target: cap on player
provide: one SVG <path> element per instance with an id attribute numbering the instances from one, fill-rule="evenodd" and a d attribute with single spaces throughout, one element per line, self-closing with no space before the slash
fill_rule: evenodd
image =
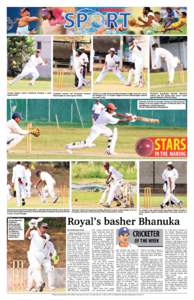
<path id="1" fill-rule="evenodd" d="M 167 165 L 168 166 L 172 166 L 174 164 L 172 162 L 168 162 Z"/>
<path id="2" fill-rule="evenodd" d="M 106 106 L 107 109 L 116 110 L 118 108 L 112 103 L 108 103 Z"/>
<path id="3" fill-rule="evenodd" d="M 12 115 L 12 119 L 20 118 L 18 119 L 22 120 L 21 114 L 18 112 L 14 112 Z"/>
<path id="4" fill-rule="evenodd" d="M 116 52 L 115 48 L 110 48 L 109 50 L 110 52 L 114 52 L 115 53 Z"/>
<path id="5" fill-rule="evenodd" d="M 118 234 L 119 236 L 127 233 L 129 236 L 129 229 L 127 227 L 123 227 L 119 229 Z"/>
<path id="6" fill-rule="evenodd" d="M 40 227 L 47 228 L 48 228 L 48 224 L 46 223 L 41 223 Z"/>
<path id="7" fill-rule="evenodd" d="M 109 162 L 108 161 L 104 161 L 106 162 L 103 162 L 103 166 L 105 167 L 109 166 Z"/>

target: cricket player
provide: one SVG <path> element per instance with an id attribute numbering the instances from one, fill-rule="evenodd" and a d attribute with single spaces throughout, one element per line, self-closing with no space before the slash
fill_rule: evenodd
<path id="1" fill-rule="evenodd" d="M 92 117 L 93 125 L 96 120 L 97 120 L 101 113 L 105 108 L 105 106 L 98 100 L 96 100 L 94 105 L 92 107 Z"/>
<path id="2" fill-rule="evenodd" d="M 106 105 L 106 109 L 102 111 L 97 119 L 94 123 L 90 130 L 90 132 L 88 136 L 84 141 L 76 142 L 69 144 L 68 144 L 64 147 L 66 148 L 68 153 L 72 153 L 72 150 L 76 149 L 91 148 L 96 146 L 96 145 L 92 143 L 101 135 L 105 135 L 108 139 L 106 154 L 110 155 L 114 155 L 115 153 L 115 149 L 118 135 L 117 133 L 117 129 L 116 127 L 112 130 L 106 126 L 109 124 L 116 125 L 114 124 L 125 122 L 131 122 L 135 121 L 134 116 L 130 114 L 119 114 L 115 112 L 117 108 L 114 104 L 110 103 Z M 121 119 L 117 118 L 115 117 L 122 117 Z"/>
<path id="3" fill-rule="evenodd" d="M 136 87 L 142 87 L 143 85 L 143 66 L 144 66 L 143 62 L 143 58 L 142 49 L 139 44 L 138 40 L 134 39 L 133 39 L 129 45 L 129 53 L 131 53 L 131 59 L 129 71 L 128 76 L 128 81 L 127 85 L 131 86 L 133 75 L 134 77 L 134 82 Z"/>
<path id="4" fill-rule="evenodd" d="M 29 264 L 28 274 L 29 276 L 28 286 L 28 290 L 30 291 L 34 288 L 34 284 L 35 282 L 35 287 L 38 292 L 42 292 L 44 290 L 45 284 L 45 283 L 42 277 L 42 269 L 43 263 L 45 259 L 45 250 L 47 246 L 48 241 L 50 240 L 50 235 L 47 233 L 48 225 L 49 224 L 43 223 L 39 226 L 39 223 L 42 222 L 42 218 L 38 218 L 40 219 L 31 219 L 29 223 L 28 222 L 29 227 L 26 232 L 24 237 L 30 240 L 30 245 L 28 253 L 27 251 L 27 256 Z"/>
<path id="5" fill-rule="evenodd" d="M 16 19 L 17 23 L 18 23 L 16 33 L 17 35 L 21 35 L 21 36 L 30 34 L 35 33 L 34 30 L 30 31 L 29 26 L 30 23 L 35 21 L 35 22 L 39 21 L 39 18 L 34 16 L 30 16 L 30 12 L 29 8 L 21 8 L 20 11 L 20 18 Z"/>
<path id="6" fill-rule="evenodd" d="M 25 164 L 25 179 L 26 179 L 25 183 L 26 187 L 26 194 L 28 199 L 32 198 L 31 197 L 31 188 L 32 184 L 31 179 L 32 174 L 31 173 L 30 165 L 28 164 L 29 163 Z"/>
<path id="7" fill-rule="evenodd" d="M 25 201 L 26 196 L 25 183 L 25 169 L 21 162 L 17 162 L 15 166 L 13 167 L 12 180 L 12 187 L 14 187 L 16 192 L 16 202 L 18 207 L 23 206 L 26 204 Z"/>
<path id="8" fill-rule="evenodd" d="M 126 227 L 121 227 L 118 231 L 118 237 L 119 247 L 123 248 L 127 248 L 129 245 L 129 229 Z"/>
<path id="9" fill-rule="evenodd" d="M 89 63 L 89 59 L 87 54 L 84 48 L 82 47 L 79 48 L 79 49 L 81 52 L 80 59 L 84 60 L 83 61 L 83 77 L 85 80 L 87 70 L 87 66 Z M 75 73 L 75 85 L 77 88 L 79 80 L 78 79 L 77 75 Z"/>
<path id="10" fill-rule="evenodd" d="M 36 173 L 36 175 L 39 179 L 35 186 L 36 190 L 41 184 L 41 194 L 43 198 L 43 201 L 44 203 L 47 202 L 47 201 L 49 194 L 51 198 L 53 203 L 56 203 L 58 199 L 58 197 L 56 193 L 55 192 L 55 188 L 56 182 L 55 180 L 48 172 L 39 170 Z"/>
<path id="11" fill-rule="evenodd" d="M 74 50 L 73 48 L 73 67 L 76 75 L 78 79 L 77 89 L 81 89 L 83 87 L 81 86 L 87 85 L 87 81 L 84 78 L 84 68 L 85 62 L 83 58 L 82 56 L 81 58 L 82 52 L 80 49 Z"/>
<path id="12" fill-rule="evenodd" d="M 172 162 L 168 162 L 167 165 L 166 169 L 164 170 L 162 174 L 162 178 L 164 183 L 163 186 L 163 190 L 165 194 L 164 202 L 159 206 L 162 208 L 167 207 L 170 203 L 173 205 L 175 205 L 181 207 L 183 206 L 183 202 L 176 197 L 175 195 L 176 181 L 179 177 L 178 171 L 177 170 L 174 166 Z"/>
<path id="13" fill-rule="evenodd" d="M 11 186 L 8 182 L 8 178 L 9 172 L 7 169 L 7 201 L 10 201 L 11 197 Z"/>
<path id="14" fill-rule="evenodd" d="M 124 183 L 123 180 L 123 175 L 117 170 L 114 167 L 110 166 L 109 162 L 105 161 L 103 165 L 107 175 L 108 175 L 107 180 L 106 178 L 106 183 L 109 187 L 109 188 L 105 190 L 100 199 L 100 204 L 101 204 L 105 207 L 110 208 L 113 201 L 115 197 L 116 192 L 120 190 Z M 117 206 L 120 206 L 121 204 L 117 199 Z"/>
<path id="15" fill-rule="evenodd" d="M 23 130 L 19 125 L 22 119 L 21 115 L 19 112 L 15 112 L 12 116 L 12 120 L 11 118 L 7 123 L 7 150 L 9 150 L 11 149 L 23 140 L 24 137 L 30 134 L 31 134 L 31 132 L 27 130 Z"/>
<path id="16" fill-rule="evenodd" d="M 127 83 L 123 75 L 119 69 L 119 58 L 116 54 L 116 52 L 115 48 L 110 48 L 109 52 L 110 53 L 106 55 L 105 59 L 105 63 L 103 68 L 96 80 L 96 83 L 98 83 L 102 81 L 108 72 L 113 72 L 119 79 L 121 81 L 125 84 Z"/>
<path id="17" fill-rule="evenodd" d="M 156 43 L 155 42 L 152 46 L 152 48 L 154 52 L 155 57 L 154 58 L 155 61 L 154 62 L 153 69 L 157 69 L 160 68 L 161 64 L 161 61 L 165 61 L 165 62 L 167 66 L 168 78 L 168 82 L 172 84 L 174 82 L 175 70 L 177 66 L 180 62 L 179 58 L 175 56 L 169 51 L 163 48 L 159 47 L 160 46 Z"/>
<path id="18" fill-rule="evenodd" d="M 37 66 L 44 66 L 48 65 L 48 61 L 46 59 L 45 61 L 41 58 L 40 54 L 41 50 L 37 48 L 35 54 L 31 55 L 28 62 L 25 65 L 21 73 L 16 76 L 13 80 L 9 81 L 9 84 L 14 84 L 25 77 L 30 76 L 32 77 L 31 81 L 29 83 L 30 85 L 34 85 L 35 81 L 39 78 L 40 75 L 37 69 Z"/>

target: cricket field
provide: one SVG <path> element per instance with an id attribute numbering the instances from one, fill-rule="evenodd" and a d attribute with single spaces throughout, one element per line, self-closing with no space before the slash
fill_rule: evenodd
<path id="1" fill-rule="evenodd" d="M 85 140 L 89 133 L 89 128 L 77 128 L 63 127 L 57 128 L 53 126 L 40 126 L 37 124 L 33 124 L 33 127 L 40 127 L 41 134 L 39 138 L 32 137 L 32 149 L 31 153 L 27 153 L 27 140 L 25 137 L 22 142 L 8 152 L 8 159 L 37 159 L 37 154 L 39 159 L 47 160 L 48 159 L 93 159 L 104 159 L 110 158 L 117 159 L 138 159 L 139 157 L 135 150 L 135 146 L 137 141 L 142 138 L 154 136 L 155 137 L 160 137 L 165 136 L 174 137 L 178 136 L 185 137 L 187 134 L 185 129 L 175 128 L 177 129 L 164 128 L 166 129 L 158 128 L 139 127 L 121 126 L 117 126 L 118 130 L 118 139 L 115 151 L 116 151 L 116 155 L 111 156 L 111 157 L 105 154 L 107 143 L 107 138 L 102 136 L 95 141 L 96 147 L 94 148 L 75 150 L 72 155 L 66 152 L 65 145 L 76 141 Z M 22 125 L 22 129 L 26 127 Z"/>

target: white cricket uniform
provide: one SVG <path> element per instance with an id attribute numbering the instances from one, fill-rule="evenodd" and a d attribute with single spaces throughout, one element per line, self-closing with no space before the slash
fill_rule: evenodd
<path id="1" fill-rule="evenodd" d="M 42 187 L 42 191 L 43 199 L 45 202 L 50 194 L 50 198 L 51 197 L 53 201 L 55 201 L 57 196 L 55 192 L 54 188 L 56 184 L 56 182 L 54 178 L 47 172 L 45 171 L 41 171 L 40 175 L 40 179 L 46 184 L 44 185 L 46 186 Z"/>
<path id="2" fill-rule="evenodd" d="M 12 119 L 7 122 L 7 150 L 11 149 L 12 148 L 16 145 L 21 142 L 24 137 L 29 134 L 29 131 L 25 130 L 22 129 L 14 119 Z"/>
<path id="3" fill-rule="evenodd" d="M 13 84 L 27 76 L 31 75 L 32 79 L 31 82 L 32 84 L 37 80 L 40 75 L 37 69 L 37 66 L 41 65 L 45 66 L 46 65 L 42 58 L 39 55 L 37 58 L 35 54 L 32 54 L 28 62 L 25 65 L 21 73 L 16 76 L 16 78 L 11 81 L 11 84 Z"/>
<path id="4" fill-rule="evenodd" d="M 27 197 L 30 198 L 31 196 L 31 187 L 32 183 L 31 182 L 31 170 L 29 169 L 25 169 L 25 173 L 26 185 L 26 189 Z"/>
<path id="5" fill-rule="evenodd" d="M 162 174 L 162 178 L 164 182 L 163 189 L 165 193 L 164 206 L 167 202 L 171 201 L 176 205 L 180 203 L 180 200 L 175 197 L 174 193 L 176 186 L 176 181 L 179 177 L 178 171 L 175 168 L 171 170 L 165 169 Z M 171 181 L 171 186 L 170 184 Z"/>
<path id="6" fill-rule="evenodd" d="M 89 62 L 88 55 L 86 53 L 82 53 L 80 56 L 80 57 L 86 66 Z"/>
<path id="7" fill-rule="evenodd" d="M 124 77 L 119 69 L 118 65 L 119 63 L 119 58 L 115 53 L 111 58 L 111 54 L 107 54 L 105 58 L 105 64 L 102 70 L 96 80 L 96 83 L 98 83 L 103 80 L 107 73 L 109 72 L 113 72 L 119 79 L 121 81 L 126 84 L 126 81 Z"/>
<path id="8" fill-rule="evenodd" d="M 94 104 L 92 108 L 92 113 L 93 119 L 95 122 L 101 113 L 105 108 L 105 106 L 101 103 L 99 101 L 98 105 L 97 103 Z"/>
<path id="9" fill-rule="evenodd" d="M 83 76 L 83 72 L 84 60 L 81 56 L 82 55 L 78 56 L 76 55 L 76 51 L 74 49 L 73 52 L 73 62 L 74 70 L 78 79 L 78 86 L 76 87 L 81 88 L 84 83 L 86 85 L 87 83 Z"/>
<path id="10" fill-rule="evenodd" d="M 19 27 L 18 25 L 16 32 L 17 35 L 22 35 L 20 36 L 27 35 L 30 33 L 29 26 L 30 25 L 25 25 L 27 26 L 23 26 Z"/>
<path id="11" fill-rule="evenodd" d="M 17 164 L 17 165 L 13 167 L 12 180 L 12 185 L 13 183 L 15 188 L 16 194 L 16 200 L 18 208 L 20 205 L 21 207 L 21 199 L 24 199 L 24 201 L 26 196 L 25 185 L 25 169 L 23 165 Z"/>
<path id="12" fill-rule="evenodd" d="M 160 68 L 161 64 L 161 60 L 163 60 L 166 62 L 168 74 L 168 79 L 170 83 L 173 83 L 174 80 L 175 70 L 177 66 L 180 62 L 179 58 L 175 56 L 169 51 L 163 48 L 156 48 L 154 52 L 153 50 L 154 56 L 154 66 L 157 66 L 154 68 Z"/>
<path id="13" fill-rule="evenodd" d="M 54 267 L 52 266 L 51 259 L 53 255 L 56 256 L 57 254 L 57 253 L 52 242 L 49 240 L 48 240 L 43 249 L 44 257 L 41 263 L 41 265 L 47 275 L 48 279 L 48 287 L 51 289 L 55 288 L 54 287 Z M 31 267 L 33 266 L 29 266 L 28 269 L 28 289 L 30 290 L 34 285 L 34 268 Z"/>
<path id="14" fill-rule="evenodd" d="M 140 82 L 141 82 L 141 78 L 143 70 L 143 57 L 142 50 L 138 49 L 138 44 L 137 44 L 133 47 L 129 47 L 129 51 L 132 51 L 132 55 L 131 59 L 132 61 L 135 65 L 135 70 L 130 69 L 128 75 L 128 84 L 131 84 L 132 76 L 134 73 L 135 81 L 135 85 L 139 86 Z"/>
<path id="15" fill-rule="evenodd" d="M 43 282 L 42 273 L 41 267 L 45 258 L 45 249 L 47 244 L 50 239 L 50 237 L 46 232 L 45 234 L 45 238 L 41 237 L 38 231 L 33 229 L 30 233 L 30 237 L 29 238 L 31 241 L 29 250 L 27 254 L 29 264 L 28 273 L 30 276 L 28 283 L 28 287 L 30 290 L 30 287 L 33 281 L 36 283 L 36 287 L 40 287 Z"/>
<path id="16" fill-rule="evenodd" d="M 111 137 L 113 135 L 113 131 L 105 125 L 112 124 L 116 124 L 120 121 L 111 114 L 103 110 L 100 114 L 96 121 L 94 123 L 90 130 L 89 136 L 86 139 L 86 143 L 87 145 L 91 145 L 97 138 L 98 136 L 103 135 L 107 137 Z"/>
<path id="17" fill-rule="evenodd" d="M 123 184 L 123 176 L 121 173 L 111 166 L 110 166 L 108 171 L 107 172 L 108 176 L 109 175 L 111 174 L 109 187 L 105 190 L 101 197 L 100 202 L 102 204 L 106 202 L 106 196 L 107 198 L 107 202 L 110 206 L 114 198 L 114 197 L 116 193 L 121 187 Z"/>

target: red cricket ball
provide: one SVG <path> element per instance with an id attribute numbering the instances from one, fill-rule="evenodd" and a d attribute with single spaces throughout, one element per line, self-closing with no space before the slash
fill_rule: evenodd
<path id="1" fill-rule="evenodd" d="M 149 138 L 143 138 L 139 140 L 138 140 L 135 147 L 136 151 L 137 154 L 144 157 L 147 157 L 151 155 L 154 149 L 154 145 L 152 140 Z"/>

